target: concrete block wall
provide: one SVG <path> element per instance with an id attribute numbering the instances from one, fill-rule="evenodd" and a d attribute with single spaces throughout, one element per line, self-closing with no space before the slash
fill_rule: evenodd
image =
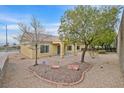
<path id="1" fill-rule="evenodd" d="M 119 55 L 119 59 L 121 68 L 122 73 L 123 71 L 123 77 L 124 75 L 124 11 L 122 17 L 122 18 L 120 26 L 120 31 L 118 35 L 119 35 L 119 39 L 118 37 L 119 43 L 118 41 L 119 45 L 118 48 L 119 52 L 118 50 Z"/>
<path id="2" fill-rule="evenodd" d="M 0 57 L 0 89 L 2 86 L 2 81 L 3 81 L 6 70 L 8 60 L 8 56 L 6 55 L 7 56 L 3 55 L 1 56 Z"/>

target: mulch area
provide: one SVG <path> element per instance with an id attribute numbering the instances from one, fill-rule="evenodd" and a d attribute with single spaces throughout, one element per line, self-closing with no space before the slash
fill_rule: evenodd
<path id="1" fill-rule="evenodd" d="M 73 84 L 71 85 L 81 82 L 84 78 L 85 72 L 87 72 L 92 66 L 91 64 L 87 63 L 83 62 L 85 63 L 76 63 L 68 64 L 71 65 L 79 65 L 79 70 L 76 70 L 68 69 L 68 65 L 65 65 L 66 66 L 61 66 L 60 68 L 56 69 L 51 68 L 51 66 L 49 65 L 44 64 L 40 64 L 36 66 L 32 66 L 28 68 L 33 72 L 36 72 L 34 73 L 38 75 L 37 76 L 41 77 L 41 78 L 51 82 L 51 83 L 62 84 Z"/>

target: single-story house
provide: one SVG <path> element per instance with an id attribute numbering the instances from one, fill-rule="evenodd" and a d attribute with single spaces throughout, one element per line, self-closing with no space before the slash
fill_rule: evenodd
<path id="1" fill-rule="evenodd" d="M 74 53 L 74 48 L 75 48 L 75 52 L 82 51 L 80 50 L 84 47 L 81 45 L 77 45 L 76 43 L 75 47 L 72 44 L 66 45 L 62 42 L 61 41 L 59 38 L 59 37 L 51 35 L 45 34 L 41 34 L 39 35 L 38 50 L 38 58 L 52 56 L 60 55 L 62 58 L 65 54 L 66 55 L 73 53 Z M 23 38 L 21 42 L 20 49 L 21 49 L 20 52 L 24 55 L 30 58 L 35 58 L 35 45 L 32 43 L 30 43 L 34 41 L 30 38 L 34 36 L 33 35 L 32 33 L 28 33 L 31 35 L 26 36 Z M 24 38 L 27 37 L 29 38 Z"/>

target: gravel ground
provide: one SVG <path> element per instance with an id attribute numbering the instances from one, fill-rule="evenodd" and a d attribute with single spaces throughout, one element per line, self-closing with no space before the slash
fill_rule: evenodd
<path id="1" fill-rule="evenodd" d="M 51 68 L 51 66 L 49 65 L 44 64 L 40 64 L 36 66 L 31 66 L 30 69 L 36 73 L 38 73 L 36 74 L 43 78 L 57 83 L 73 83 L 79 81 L 82 77 L 82 73 L 84 78 L 85 75 L 83 73 L 91 66 L 90 64 L 83 62 L 85 63 L 73 63 L 70 65 L 77 65 L 81 66 L 79 68 L 79 70 L 72 70 L 68 69 L 68 68 L 67 64 L 66 66 L 61 66 L 60 68 L 56 69 Z"/>
<path id="2" fill-rule="evenodd" d="M 10 54 L 9 61 L 7 68 L 7 74 L 6 72 L 5 78 L 3 82 L 3 87 L 10 87 L 8 88 L 17 87 L 21 88 L 30 87 L 28 88 L 35 87 L 33 88 L 40 87 L 49 87 L 47 88 L 53 87 L 51 88 L 58 87 L 92 87 L 106 87 L 104 88 L 113 87 L 124 87 L 124 81 L 122 75 L 120 71 L 120 68 L 117 54 L 111 53 L 104 55 L 97 55 L 95 59 L 92 59 L 87 52 L 85 61 L 93 64 L 93 65 L 92 69 L 85 74 L 85 76 L 84 81 L 76 85 L 70 86 L 57 86 L 54 84 L 52 84 L 38 78 L 31 73 L 28 69 L 28 67 L 32 66 L 34 64 L 34 60 L 29 59 L 17 53 L 14 54 Z M 79 52 L 78 56 L 69 55 L 69 56 L 64 57 L 64 59 L 62 59 L 58 56 L 50 57 L 43 58 L 38 60 L 38 62 L 39 64 L 44 61 L 49 65 L 58 64 L 63 66 L 74 62 L 79 62 L 80 60 L 80 54 Z"/>

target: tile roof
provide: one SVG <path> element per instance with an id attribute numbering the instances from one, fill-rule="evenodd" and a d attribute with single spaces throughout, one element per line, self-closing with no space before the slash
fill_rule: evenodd
<path id="1" fill-rule="evenodd" d="M 55 36 L 47 34 L 38 34 L 38 39 L 39 37 L 38 41 L 41 42 L 56 42 L 54 41 L 58 42 L 60 41 L 60 40 L 58 36 Z M 23 33 L 22 42 L 24 41 L 28 41 L 32 42 L 35 41 L 34 36 L 35 38 L 35 34 L 33 33 L 28 32 L 24 34 Z"/>

